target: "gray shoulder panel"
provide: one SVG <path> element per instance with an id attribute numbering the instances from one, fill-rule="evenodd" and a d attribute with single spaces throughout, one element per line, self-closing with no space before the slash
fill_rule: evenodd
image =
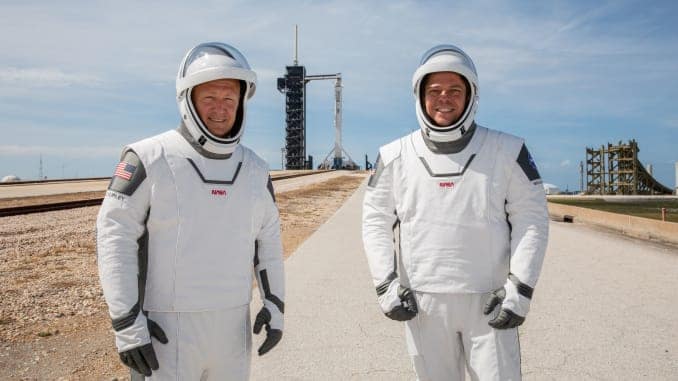
<path id="1" fill-rule="evenodd" d="M 391 142 L 379 148 L 379 155 L 385 167 L 389 165 L 397 158 L 401 155 L 402 148 L 402 144 L 403 140 L 408 138 L 410 135 L 404 137 Z"/>
<path id="2" fill-rule="evenodd" d="M 540 177 L 536 165 L 525 145 L 523 143 L 521 150 L 517 159 L 519 165 L 529 180 L 529 181 L 533 181 L 541 178 Z"/>
<path id="3" fill-rule="evenodd" d="M 268 177 L 267 188 L 274 202 L 276 201 L 275 197 L 274 190 L 271 177 L 270 178 L 270 174 Z"/>
<path id="4" fill-rule="evenodd" d="M 377 157 L 376 163 L 368 181 L 368 186 L 370 187 L 374 187 L 377 183 L 379 178 L 385 167 L 381 158 L 381 157 L 380 153 Z"/>
<path id="5" fill-rule="evenodd" d="M 400 138 L 379 148 L 377 159 L 368 182 L 368 186 L 375 187 L 382 173 L 387 166 L 391 165 L 391 163 L 401 155 L 402 146 L 402 142 L 404 138 Z"/>
<path id="6" fill-rule="evenodd" d="M 117 166 L 109 184 L 108 189 L 114 191 L 130 196 L 134 193 L 146 177 L 146 172 L 142 162 L 134 151 L 129 150 L 124 153 L 120 162 Z"/>

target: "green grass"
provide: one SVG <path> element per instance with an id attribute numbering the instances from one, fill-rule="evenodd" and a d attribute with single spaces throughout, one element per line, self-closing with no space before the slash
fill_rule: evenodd
<path id="1" fill-rule="evenodd" d="M 626 202 L 622 202 L 599 200 L 559 200 L 549 200 L 549 202 L 588 208 L 609 212 L 659 220 L 661 220 L 661 208 L 666 208 L 667 212 L 666 221 L 674 222 L 678 222 L 678 200 L 655 200 Z"/>

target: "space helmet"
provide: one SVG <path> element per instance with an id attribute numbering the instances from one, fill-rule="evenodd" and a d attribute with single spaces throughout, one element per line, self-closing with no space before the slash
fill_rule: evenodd
<path id="1" fill-rule="evenodd" d="M 421 129 L 428 138 L 437 142 L 450 142 L 460 139 L 472 126 L 478 105 L 479 95 L 478 79 L 475 66 L 472 60 L 462 49 L 449 44 L 435 46 L 427 51 L 422 57 L 419 66 L 412 77 L 412 83 L 416 104 L 416 116 Z M 424 107 L 422 87 L 425 77 L 429 74 L 438 72 L 455 72 L 464 78 L 468 85 L 467 99 L 465 109 L 458 120 L 449 126 L 439 126 L 427 115 Z"/>
<path id="2" fill-rule="evenodd" d="M 209 152 L 216 154 L 231 154 L 238 145 L 244 131 L 247 100 L 254 95 L 256 88 L 256 73 L 252 71 L 245 57 L 235 48 L 227 44 L 218 42 L 201 43 L 189 50 L 180 64 L 176 80 L 176 86 L 177 102 L 181 118 L 187 129 L 196 142 Z M 235 79 L 241 82 L 240 102 L 237 110 L 235 123 L 227 136 L 223 137 L 216 136 L 209 131 L 199 116 L 191 97 L 193 89 L 198 85 L 220 79 Z"/>

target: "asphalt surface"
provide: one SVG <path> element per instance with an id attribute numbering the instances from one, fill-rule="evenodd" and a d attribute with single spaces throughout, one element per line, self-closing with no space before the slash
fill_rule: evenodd
<path id="1" fill-rule="evenodd" d="M 631 238 L 583 225 L 551 222 L 549 246 L 542 273 L 526 323 L 520 328 L 523 376 L 525 380 L 678 380 L 678 249 Z M 267 355 L 258 358 L 255 350 L 264 338 L 254 336 L 251 380 L 415 380 L 406 350 L 403 324 L 387 320 L 379 311 L 362 246 L 360 224 L 364 185 L 285 262 L 287 284 L 285 333 L 282 342 Z M 256 299 L 253 304 L 253 317 L 261 304 Z"/>

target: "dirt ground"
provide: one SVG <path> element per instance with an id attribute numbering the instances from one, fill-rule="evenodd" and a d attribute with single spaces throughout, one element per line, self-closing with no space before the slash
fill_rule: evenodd
<path id="1" fill-rule="evenodd" d="M 99 207 L 84 208 L 0 218 L 0 380 L 128 380 L 128 371 L 119 361 L 106 307 L 99 284 L 96 265 L 94 235 L 95 220 Z M 333 178 L 301 189 L 275 194 L 280 212 L 284 254 L 287 258 L 310 235 L 352 194 L 364 178 L 364 173 Z"/>

